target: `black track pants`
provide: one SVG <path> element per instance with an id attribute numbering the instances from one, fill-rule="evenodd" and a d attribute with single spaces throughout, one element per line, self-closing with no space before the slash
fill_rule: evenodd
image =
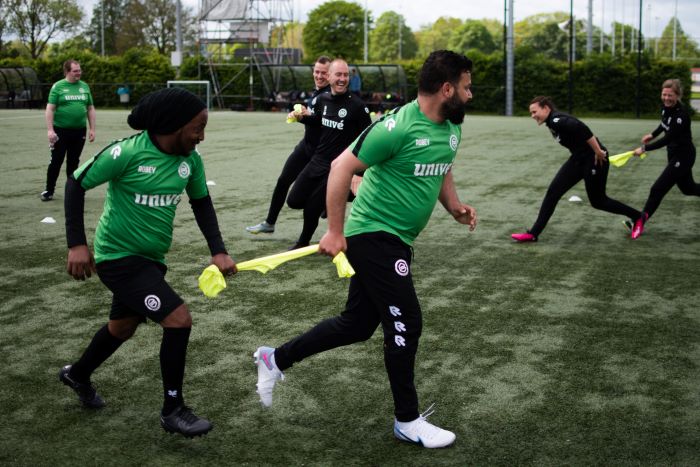
<path id="1" fill-rule="evenodd" d="M 66 172 L 68 177 L 78 168 L 80 156 L 85 143 L 86 133 L 86 129 L 71 129 L 53 128 L 59 139 L 54 145 L 51 151 L 45 190 L 50 194 L 54 193 L 56 184 L 64 159 L 67 159 L 66 164 Z"/>
<path id="2" fill-rule="evenodd" d="M 652 186 L 644 208 L 644 211 L 651 217 L 658 207 L 665 196 L 675 184 L 684 195 L 695 196 L 700 196 L 700 184 L 696 184 L 692 175 L 692 170 L 696 157 L 696 149 L 693 147 L 684 154 L 677 154 L 668 157 L 668 164 L 664 170 Z"/>
<path id="3" fill-rule="evenodd" d="M 549 187 L 543 201 L 536 221 L 529 232 L 538 237 L 544 229 L 552 215 L 560 198 L 583 178 L 587 194 L 592 208 L 626 216 L 634 221 L 641 216 L 640 212 L 606 195 L 606 186 L 609 167 L 609 162 L 605 161 L 603 165 L 595 165 L 593 156 L 584 159 L 571 157 L 562 165 Z"/>
<path id="4" fill-rule="evenodd" d="M 298 176 L 310 160 L 303 139 L 294 149 L 286 161 L 282 171 L 277 181 L 274 189 L 267 216 L 266 222 L 274 225 L 285 202 L 290 186 L 294 183 Z"/>
<path id="5" fill-rule="evenodd" d="M 412 250 L 396 236 L 382 232 L 377 232 L 348 237 L 347 257 L 357 273 L 351 279 L 345 310 L 338 316 L 324 320 L 305 333 L 289 341 L 275 350 L 275 357 L 278 367 L 283 370 L 310 356 L 324 351 L 369 339 L 381 323 L 384 336 L 383 345 L 385 367 L 388 375 L 395 406 L 395 416 L 400 421 L 412 421 L 418 417 L 418 401 L 414 381 L 415 358 L 422 329 L 422 314 L 413 284 L 410 269 Z"/>

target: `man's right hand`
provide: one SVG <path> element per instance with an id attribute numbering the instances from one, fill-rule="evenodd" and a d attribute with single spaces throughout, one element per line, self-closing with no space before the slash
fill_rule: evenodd
<path id="1" fill-rule="evenodd" d="M 47 133 L 48 139 L 50 146 L 53 146 L 58 140 L 59 139 L 57 134 L 52 130 L 49 130 Z"/>
<path id="2" fill-rule="evenodd" d="M 69 249 L 67 264 L 67 273 L 77 280 L 84 280 L 92 275 L 96 270 L 94 258 L 87 245 L 78 245 Z"/>
<path id="3" fill-rule="evenodd" d="M 327 231 L 320 240 L 319 245 L 319 253 L 329 256 L 333 258 L 341 251 L 346 251 L 347 247 L 346 239 L 342 233 L 334 233 L 330 231 Z"/>

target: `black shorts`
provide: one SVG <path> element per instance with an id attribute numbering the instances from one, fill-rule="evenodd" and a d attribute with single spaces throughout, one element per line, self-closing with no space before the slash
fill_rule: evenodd
<path id="1" fill-rule="evenodd" d="M 144 320 L 149 319 L 159 323 L 184 302 L 165 280 L 167 268 L 164 264 L 138 256 L 129 256 L 123 258 L 101 262 L 96 265 L 98 275 L 101 280 L 113 294 L 113 299 L 109 319 L 117 320 L 140 315 Z"/>

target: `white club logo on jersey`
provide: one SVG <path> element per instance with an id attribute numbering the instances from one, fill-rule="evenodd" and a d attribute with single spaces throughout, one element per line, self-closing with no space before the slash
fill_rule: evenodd
<path id="1" fill-rule="evenodd" d="M 111 149 L 110 153 L 112 156 L 115 161 L 121 154 L 121 150 L 122 152 L 121 146 L 116 146 Z"/>
<path id="2" fill-rule="evenodd" d="M 189 177 L 190 175 L 190 167 L 187 163 L 183 161 L 180 165 L 178 169 L 178 173 L 181 178 L 185 179 Z"/>
<path id="3" fill-rule="evenodd" d="M 147 309 L 154 312 L 159 310 L 161 306 L 161 301 L 159 297 L 155 295 L 149 295 L 145 297 L 144 303 Z"/>
<path id="4" fill-rule="evenodd" d="M 347 116 L 347 110 L 345 108 L 341 108 L 338 112 L 338 116 L 341 118 L 343 118 Z"/>
<path id="5" fill-rule="evenodd" d="M 682 123 L 682 119 L 680 118 L 681 117 L 677 118 L 677 124 L 681 124 Z"/>
<path id="6" fill-rule="evenodd" d="M 553 119 L 554 124 L 555 123 L 558 123 L 560 119 L 561 118 L 557 117 Z"/>
<path id="7" fill-rule="evenodd" d="M 458 146 L 458 140 L 457 136 L 453 134 L 454 135 L 451 135 L 449 140 L 450 148 L 454 151 L 456 151 Z"/>
<path id="8" fill-rule="evenodd" d="M 387 130 L 387 131 L 391 132 L 395 127 L 396 125 L 396 121 L 392 118 L 388 118 L 385 122 L 385 126 Z"/>
<path id="9" fill-rule="evenodd" d="M 397 274 L 404 277 L 408 275 L 409 271 L 409 267 L 406 261 L 402 259 L 398 259 L 400 260 L 397 260 L 394 267 Z"/>

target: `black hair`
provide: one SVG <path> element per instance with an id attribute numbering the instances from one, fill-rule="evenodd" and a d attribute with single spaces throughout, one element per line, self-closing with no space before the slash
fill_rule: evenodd
<path id="1" fill-rule="evenodd" d="M 418 85 L 418 89 L 419 93 L 430 94 L 435 94 L 445 82 L 456 83 L 460 80 L 462 73 L 471 73 L 473 64 L 471 60 L 464 55 L 448 50 L 439 50 L 431 53 L 424 63 L 419 74 Z"/>
<path id="2" fill-rule="evenodd" d="M 541 108 L 548 107 L 553 111 L 557 110 L 555 105 L 551 97 L 547 96 L 537 96 L 531 100 L 530 105 L 537 103 Z"/>

